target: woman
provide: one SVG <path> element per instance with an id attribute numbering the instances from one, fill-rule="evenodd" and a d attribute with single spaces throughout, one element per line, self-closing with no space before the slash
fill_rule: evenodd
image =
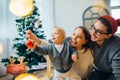
<path id="1" fill-rule="evenodd" d="M 80 26 L 76 28 L 75 29 L 73 32 L 73 35 L 71 37 L 71 45 L 77 50 L 79 59 L 76 64 L 75 62 L 73 66 L 76 72 L 80 77 L 81 75 L 81 78 L 85 80 L 89 75 L 91 71 L 93 63 L 93 59 L 91 45 L 92 44 L 90 38 L 90 34 L 88 30 L 84 27 L 82 26 Z M 73 77 L 75 77 L 75 75 L 70 76 Z"/>

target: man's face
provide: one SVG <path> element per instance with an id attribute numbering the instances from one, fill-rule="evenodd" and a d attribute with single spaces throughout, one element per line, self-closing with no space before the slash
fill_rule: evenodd
<path id="1" fill-rule="evenodd" d="M 102 22 L 98 20 L 95 24 L 91 26 L 91 31 L 90 29 L 91 35 L 91 40 L 98 43 L 98 44 L 102 44 L 103 43 L 105 39 L 109 38 L 111 34 L 107 34 L 107 28 Z"/>

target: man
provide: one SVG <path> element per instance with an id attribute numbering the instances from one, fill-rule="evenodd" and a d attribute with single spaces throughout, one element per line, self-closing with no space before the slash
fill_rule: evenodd
<path id="1" fill-rule="evenodd" d="M 112 17 L 108 15 L 103 15 L 105 16 L 101 16 L 95 24 L 91 26 L 91 40 L 93 41 L 93 45 L 94 59 L 94 66 L 93 64 L 94 68 L 93 71 L 89 77 L 89 79 L 87 80 L 120 80 L 120 38 L 114 35 L 115 32 L 117 31 L 118 25 L 115 19 Z"/>

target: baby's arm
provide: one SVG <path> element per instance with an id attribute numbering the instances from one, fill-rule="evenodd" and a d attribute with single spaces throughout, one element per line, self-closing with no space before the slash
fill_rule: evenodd
<path id="1" fill-rule="evenodd" d="M 71 57 L 74 62 L 77 62 L 78 58 L 77 54 L 72 54 Z"/>
<path id="2" fill-rule="evenodd" d="M 71 55 L 71 59 L 72 61 L 77 62 L 78 59 L 78 55 L 76 54 L 78 54 L 75 48 L 73 48 L 69 43 L 65 43 L 69 46 L 69 54 Z"/>
<path id="3" fill-rule="evenodd" d="M 74 49 L 70 44 L 70 52 L 72 52 L 71 59 L 75 62 L 77 62 L 78 58 L 78 54 L 76 50 L 75 51 L 75 47 Z"/>
<path id="4" fill-rule="evenodd" d="M 26 38 L 27 38 L 33 41 L 38 44 L 41 44 L 41 40 L 30 30 L 27 30 L 26 33 Z"/>
<path id="5" fill-rule="evenodd" d="M 30 40 L 37 44 L 38 45 L 42 47 L 49 45 L 48 44 L 48 40 L 39 39 L 31 30 L 27 30 L 26 33 L 26 39 L 27 37 L 29 41 Z"/>
<path id="6" fill-rule="evenodd" d="M 28 40 L 26 43 L 26 45 L 28 49 L 32 49 L 35 53 L 45 55 L 49 54 L 48 53 L 48 46 L 44 47 L 37 46 L 39 45 L 31 40 Z"/>

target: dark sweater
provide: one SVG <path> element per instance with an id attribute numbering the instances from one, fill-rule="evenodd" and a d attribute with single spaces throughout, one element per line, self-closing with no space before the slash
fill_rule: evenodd
<path id="1" fill-rule="evenodd" d="M 102 46 L 99 46 L 95 43 L 93 43 L 94 45 L 93 44 L 94 48 L 93 46 L 94 56 L 94 63 L 98 70 L 108 73 L 113 73 L 116 78 L 116 80 L 120 80 L 120 38 L 116 36 L 114 36 L 106 40 L 105 41 Z"/>
<path id="2" fill-rule="evenodd" d="M 71 69 L 73 61 L 72 62 L 71 56 L 72 54 L 76 54 L 77 56 L 77 51 L 71 46 L 67 43 L 64 43 L 64 45 L 62 51 L 59 53 L 57 49 L 55 48 L 54 44 L 51 43 L 51 44 L 47 46 L 42 48 L 38 46 L 34 49 L 35 52 L 39 54 L 48 55 L 49 55 L 51 61 L 55 69 L 59 72 L 64 73 Z"/>

